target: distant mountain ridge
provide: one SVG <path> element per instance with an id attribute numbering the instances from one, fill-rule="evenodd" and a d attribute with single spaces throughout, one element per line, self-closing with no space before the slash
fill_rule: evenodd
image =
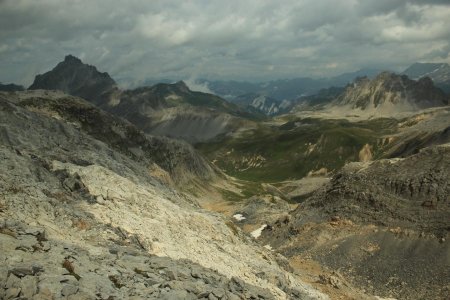
<path id="1" fill-rule="evenodd" d="M 236 97 L 232 102 L 242 106 L 251 111 L 252 110 L 263 113 L 266 115 L 271 116 L 280 114 L 288 112 L 291 107 L 293 102 L 287 100 L 279 101 L 273 98 L 264 95 L 251 93 Z"/>
<path id="2" fill-rule="evenodd" d="M 9 92 L 16 91 L 22 91 L 26 89 L 23 86 L 14 84 L 4 84 L 0 82 L 0 91 L 5 91 Z"/>
<path id="3" fill-rule="evenodd" d="M 343 93 L 338 96 L 332 103 L 333 106 L 344 106 L 365 111 L 384 111 L 389 112 L 400 111 L 414 111 L 414 110 L 447 105 L 448 103 L 448 98 L 443 91 L 435 87 L 431 79 L 426 76 L 416 81 L 410 79 L 405 75 L 399 75 L 388 72 L 382 72 L 372 80 L 365 77 L 357 79 L 354 83 L 348 86 Z"/>
<path id="4" fill-rule="evenodd" d="M 295 101 L 295 105 L 293 106 L 292 111 L 296 111 L 314 109 L 320 109 L 334 100 L 341 94 L 345 91 L 345 87 L 329 87 L 331 88 L 322 89 L 316 94 L 302 97 Z"/>
<path id="5" fill-rule="evenodd" d="M 408 76 L 413 79 L 418 79 L 426 76 L 431 78 L 436 85 L 442 89 L 447 93 L 450 93 L 450 65 L 447 63 L 414 63 L 404 71 L 401 73 Z"/>
<path id="6" fill-rule="evenodd" d="M 143 87 L 130 90 L 120 90 L 108 73 L 98 71 L 96 67 L 85 64 L 79 59 L 69 54 L 63 61 L 50 71 L 36 77 L 29 89 L 59 90 L 71 95 L 80 97 L 89 101 L 104 110 L 129 120 L 147 133 L 185 139 L 191 142 L 196 142 L 213 138 L 217 135 L 227 133 L 237 129 L 243 123 L 237 120 L 241 117 L 252 118 L 262 117 L 255 113 L 249 113 L 244 109 L 213 94 L 191 91 L 185 83 L 181 81 L 173 84 L 160 83 L 150 87 Z"/>
<path id="7" fill-rule="evenodd" d="M 413 79 L 418 79 L 427 76 L 431 78 L 437 82 L 442 82 L 450 80 L 450 65 L 446 63 L 414 63 L 404 71 L 401 73 L 408 76 Z"/>
<path id="8" fill-rule="evenodd" d="M 342 74 L 334 77 L 313 79 L 308 77 L 301 77 L 289 79 L 282 79 L 265 82 L 254 83 L 250 82 L 212 80 L 200 79 L 198 83 L 206 84 L 211 91 L 220 96 L 231 101 L 242 95 L 253 94 L 265 95 L 278 101 L 287 100 L 294 100 L 304 96 L 316 94 L 319 90 L 335 86 L 345 86 L 357 77 L 366 76 L 373 79 L 382 70 L 370 69 L 362 69 L 357 71 Z"/>

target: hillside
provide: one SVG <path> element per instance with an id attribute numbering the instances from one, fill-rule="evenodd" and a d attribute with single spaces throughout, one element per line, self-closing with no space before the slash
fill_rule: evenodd
<path id="1" fill-rule="evenodd" d="M 449 188 L 450 148 L 448 144 L 426 148 L 416 154 L 403 159 L 385 159 L 367 163 L 350 163 L 332 177 L 331 181 L 303 202 L 291 213 L 272 223 L 264 230 L 261 243 L 268 244 L 290 258 L 292 264 L 312 260 L 334 271 L 333 275 L 328 278 L 337 288 L 345 288 L 345 282 L 341 278 L 347 278 L 354 284 L 381 296 L 402 299 L 444 299 L 448 293 L 448 282 L 450 266 L 448 233 L 450 209 L 448 196 L 450 192 Z"/>
<path id="2" fill-rule="evenodd" d="M 282 299 L 293 297 L 308 299 L 327 299 L 324 295 L 307 286 L 279 265 L 284 263 L 282 258 L 255 244 L 223 216 L 201 210 L 191 196 L 180 193 L 171 186 L 170 179 L 177 180 L 177 175 L 188 174 L 205 182 L 212 173 L 188 151 L 184 164 L 182 148 L 188 146 L 163 139 L 152 140 L 129 123 L 100 111 L 80 98 L 76 98 L 57 92 L 29 91 L 0 94 L 0 150 L 3 160 L 0 184 L 0 258 L 3 262 L 0 266 L 0 298 L 53 298 L 87 299 L 102 298 L 197 299 L 203 297 L 229 299 L 243 298 Z"/>
<path id="3" fill-rule="evenodd" d="M 366 144 L 372 145 L 373 156 L 376 158 L 381 149 L 377 141 L 386 135 L 396 132 L 397 121 L 393 119 L 384 119 L 356 122 L 350 122 L 346 120 L 330 120 L 307 118 L 292 118 L 276 124 L 266 123 L 260 123 L 256 129 L 248 131 L 236 137 L 229 137 L 213 142 L 198 145 L 197 148 L 226 173 L 241 179 L 266 182 L 281 181 L 289 179 L 299 179 L 321 169 L 327 173 L 340 168 L 348 161 L 358 161 L 360 152 Z"/>

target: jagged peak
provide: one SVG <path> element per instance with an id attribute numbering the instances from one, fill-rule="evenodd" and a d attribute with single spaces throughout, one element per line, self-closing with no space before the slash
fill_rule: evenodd
<path id="1" fill-rule="evenodd" d="M 432 80 L 428 77 L 424 77 L 418 80 L 410 79 L 407 75 L 394 73 L 386 71 L 378 74 L 375 78 L 371 80 L 367 78 L 358 78 L 352 84 L 348 85 L 345 91 L 335 99 L 335 104 L 342 105 L 350 105 L 354 108 L 367 109 L 375 109 L 382 106 L 384 110 L 393 110 L 394 105 L 398 111 L 419 109 L 445 105 L 449 102 L 445 95 L 440 89 L 436 88 Z"/>
<path id="2" fill-rule="evenodd" d="M 83 64 L 83 62 L 77 57 L 70 54 L 69 54 L 65 56 L 64 62 L 68 63 L 72 63 Z"/>
<path id="3" fill-rule="evenodd" d="M 60 62 L 51 70 L 43 74 L 36 75 L 34 82 L 28 89 L 31 90 L 39 89 L 50 90 L 59 90 L 69 94 L 83 98 L 96 104 L 104 103 L 108 101 L 108 97 L 116 88 L 116 83 L 107 72 L 99 72 L 95 66 L 89 65 L 84 63 L 78 58 L 70 54 L 65 56 L 64 60 Z"/>
<path id="4" fill-rule="evenodd" d="M 186 84 L 183 80 L 181 80 L 177 82 L 176 81 L 175 86 L 178 88 L 185 91 L 190 91 L 189 87 Z"/>

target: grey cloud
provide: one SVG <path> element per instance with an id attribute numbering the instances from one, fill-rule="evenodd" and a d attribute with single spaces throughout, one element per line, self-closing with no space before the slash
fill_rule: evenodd
<path id="1" fill-rule="evenodd" d="M 221 79 L 256 80 L 303 76 L 328 76 L 365 67 L 387 67 L 398 70 L 417 60 L 427 59 L 431 61 L 449 60 L 446 46 L 450 37 L 450 30 L 447 25 L 450 15 L 449 1 L 349 0 L 293 0 L 207 1 L 203 0 L 185 1 L 165 0 L 145 1 L 133 0 L 125 2 L 118 0 L 80 1 L 58 0 L 2 0 L 0 6 L 0 81 L 30 84 L 34 74 L 44 72 L 52 67 L 68 53 L 81 57 L 84 61 L 110 73 L 113 77 L 140 80 L 147 78 L 176 78 L 209 77 Z"/>
<path id="2" fill-rule="evenodd" d="M 450 58 L 450 43 L 449 43 L 441 48 L 435 49 L 425 54 L 423 58 L 426 59 L 433 59 L 437 57 L 442 59 L 444 60 Z"/>

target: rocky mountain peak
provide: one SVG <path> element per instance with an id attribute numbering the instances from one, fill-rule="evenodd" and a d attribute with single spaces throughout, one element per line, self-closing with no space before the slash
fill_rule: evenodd
<path id="1" fill-rule="evenodd" d="M 34 82 L 29 88 L 31 90 L 39 89 L 54 90 L 59 90 L 72 95 L 84 98 L 98 105 L 108 101 L 113 91 L 116 90 L 116 83 L 107 72 L 99 72 L 96 67 L 84 63 L 78 58 L 72 55 L 67 55 L 63 61 L 57 64 L 57 66 L 50 71 L 36 76 Z"/>
<path id="2" fill-rule="evenodd" d="M 353 86 L 361 85 L 366 83 L 370 81 L 370 79 L 366 76 L 360 76 L 362 77 L 357 77 L 353 82 Z"/>
<path id="3" fill-rule="evenodd" d="M 443 90 L 448 94 L 450 93 L 450 65 L 447 63 L 414 63 L 409 67 L 402 73 L 410 77 L 410 78 L 417 79 L 425 77 L 430 77 L 436 85 Z"/>
<path id="4" fill-rule="evenodd" d="M 346 89 L 333 103 L 338 106 L 347 105 L 353 109 L 370 110 L 385 110 L 391 112 L 412 111 L 418 109 L 448 105 L 448 98 L 440 89 L 435 87 L 432 80 L 426 76 L 416 81 L 409 78 L 405 75 L 400 75 L 389 72 L 382 72 L 372 80 L 365 78 L 359 78 L 349 85 Z"/>
<path id="5" fill-rule="evenodd" d="M 83 64 L 83 62 L 78 58 L 70 54 L 66 56 L 65 57 L 64 62 L 67 63 Z"/>
<path id="6" fill-rule="evenodd" d="M 190 91 L 189 87 L 187 86 L 185 82 L 181 80 L 181 81 L 176 82 L 175 85 L 175 86 L 181 90 L 186 92 Z"/>

